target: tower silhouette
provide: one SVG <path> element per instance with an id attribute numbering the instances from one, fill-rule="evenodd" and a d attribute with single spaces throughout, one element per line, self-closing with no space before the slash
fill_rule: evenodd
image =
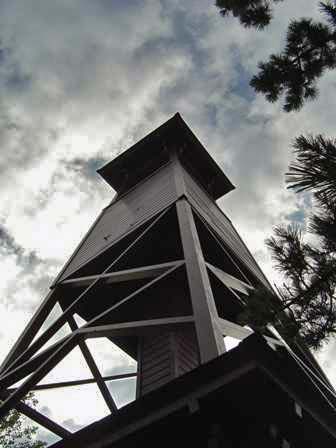
<path id="1" fill-rule="evenodd" d="M 234 187 L 179 115 L 175 116 L 98 171 L 104 179 L 117 193 L 112 201 L 101 213 L 53 283 L 50 292 L 2 364 L 0 376 L 0 418 L 14 407 L 62 438 L 55 446 L 61 447 L 146 446 L 196 443 L 200 446 L 217 447 L 273 446 L 278 447 L 315 446 L 323 440 L 324 446 L 335 446 L 335 396 L 331 385 L 308 350 L 301 343 L 289 344 L 271 328 L 260 334 L 238 323 L 250 292 L 257 287 L 272 288 L 230 221 L 216 204 L 216 200 L 231 191 Z M 79 347 L 111 414 L 73 435 L 63 427 L 21 401 L 29 391 L 85 384 L 83 380 L 48 385 L 38 384 L 74 347 Z M 107 338 L 137 361 L 136 401 L 122 409 L 118 408 L 85 341 L 91 338 Z M 58 302 L 63 311 L 59 318 L 38 334 L 49 313 Z M 68 322 L 72 333 L 45 348 L 45 344 Z M 227 351 L 226 337 L 243 341 L 237 348 Z M 80 316 L 86 323 L 79 327 L 73 314 Z M 17 388 L 12 385 L 25 378 Z"/>

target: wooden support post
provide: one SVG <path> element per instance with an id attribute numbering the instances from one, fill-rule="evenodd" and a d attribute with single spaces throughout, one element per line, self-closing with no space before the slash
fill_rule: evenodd
<path id="1" fill-rule="evenodd" d="M 12 369 L 21 362 L 22 363 L 31 357 L 66 323 L 68 316 L 73 315 L 82 300 L 91 289 L 96 286 L 101 279 L 97 278 L 81 293 L 63 313 L 59 318 L 55 320 L 51 326 L 29 347 L 23 352 L 19 356 L 11 365 Z M 144 235 L 152 229 L 156 224 L 172 207 L 168 207 L 156 217 L 136 239 L 101 273 L 103 274 L 107 273 L 128 251 L 142 239 Z"/>
<path id="2" fill-rule="evenodd" d="M 94 359 L 85 342 L 82 339 L 79 343 L 79 347 L 88 366 L 95 380 L 103 398 L 111 413 L 117 412 L 117 407 L 102 377 Z M 73 332 L 79 329 L 75 321 L 73 316 L 68 316 L 68 322 L 70 327 Z"/>
<path id="3" fill-rule="evenodd" d="M 185 260 L 188 280 L 195 322 L 196 331 L 200 352 L 201 362 L 204 363 L 216 357 L 225 352 L 225 347 L 223 337 L 217 326 L 218 315 L 201 247 L 191 207 L 186 199 L 182 198 L 176 203 L 178 219 Z"/>

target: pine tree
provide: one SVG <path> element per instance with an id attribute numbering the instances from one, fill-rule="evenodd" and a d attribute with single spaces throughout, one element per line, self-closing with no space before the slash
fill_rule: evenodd
<path id="1" fill-rule="evenodd" d="M 269 25 L 273 15 L 272 3 L 276 3 L 284 0 L 217 0 L 215 5 L 219 8 L 221 16 L 229 16 L 231 13 L 233 17 L 239 18 L 241 24 L 246 27 L 256 27 L 254 28 L 262 29 Z"/>
<path id="2" fill-rule="evenodd" d="M 326 139 L 321 135 L 315 136 L 302 136 L 297 137 L 293 145 L 296 157 L 296 161 L 291 164 L 287 176 L 287 181 L 290 188 L 298 192 L 307 191 L 312 191 L 323 197 L 332 201 L 336 201 L 336 139 Z"/>
<path id="3" fill-rule="evenodd" d="M 271 251 L 277 269 L 284 275 L 285 281 L 281 287 L 277 288 L 278 297 L 261 288 L 251 295 L 246 311 L 242 317 L 245 322 L 249 322 L 261 330 L 271 323 L 283 334 L 291 338 L 300 336 L 309 347 L 316 349 L 336 333 L 336 176 L 336 141 L 319 136 L 315 137 L 299 136 L 294 143 L 296 159 L 289 167 L 287 178 L 288 186 L 298 192 L 307 191 L 312 192 L 314 201 L 314 211 L 309 218 L 308 229 L 316 243 L 306 243 L 298 226 L 291 225 L 287 227 L 281 226 L 276 227 L 273 236 L 267 240 L 267 245 Z"/>
<path id="4" fill-rule="evenodd" d="M 258 63 L 259 73 L 251 78 L 250 85 L 259 93 L 263 93 L 268 101 L 275 102 L 283 95 L 285 97 L 284 110 L 287 112 L 299 110 L 307 100 L 315 99 L 318 93 L 317 84 L 318 79 L 328 70 L 336 68 L 336 0 L 332 2 L 320 3 L 320 8 L 326 19 L 327 23 L 317 22 L 311 19 L 301 19 L 290 22 L 287 32 L 285 49 L 280 53 L 271 55 L 268 61 Z M 239 19 L 244 26 L 253 26 L 260 29 L 268 25 L 272 17 L 272 9 L 269 1 L 218 0 L 216 4 L 223 16 L 231 14 Z"/>

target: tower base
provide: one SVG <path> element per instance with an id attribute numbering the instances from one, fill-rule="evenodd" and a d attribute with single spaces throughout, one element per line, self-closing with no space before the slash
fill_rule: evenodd
<path id="1" fill-rule="evenodd" d="M 121 409 L 113 416 L 109 416 L 75 433 L 70 439 L 53 444 L 53 448 L 115 448 L 191 446 L 213 448 L 249 448 L 253 447 L 282 448 L 316 447 L 333 448 L 336 442 L 336 418 L 327 396 L 323 396 L 312 380 L 290 356 L 283 347 L 275 351 L 269 347 L 263 338 L 257 335 L 252 335 L 246 339 L 236 348 L 145 395 Z"/>

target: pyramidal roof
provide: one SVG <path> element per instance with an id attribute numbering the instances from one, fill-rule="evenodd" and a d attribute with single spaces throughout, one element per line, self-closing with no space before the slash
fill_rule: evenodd
<path id="1" fill-rule="evenodd" d="M 113 160 L 97 171 L 111 187 L 116 190 L 118 194 L 122 194 L 169 161 L 174 152 L 184 165 L 215 200 L 229 192 L 235 188 L 227 177 L 184 121 L 178 112 L 174 116 Z"/>

